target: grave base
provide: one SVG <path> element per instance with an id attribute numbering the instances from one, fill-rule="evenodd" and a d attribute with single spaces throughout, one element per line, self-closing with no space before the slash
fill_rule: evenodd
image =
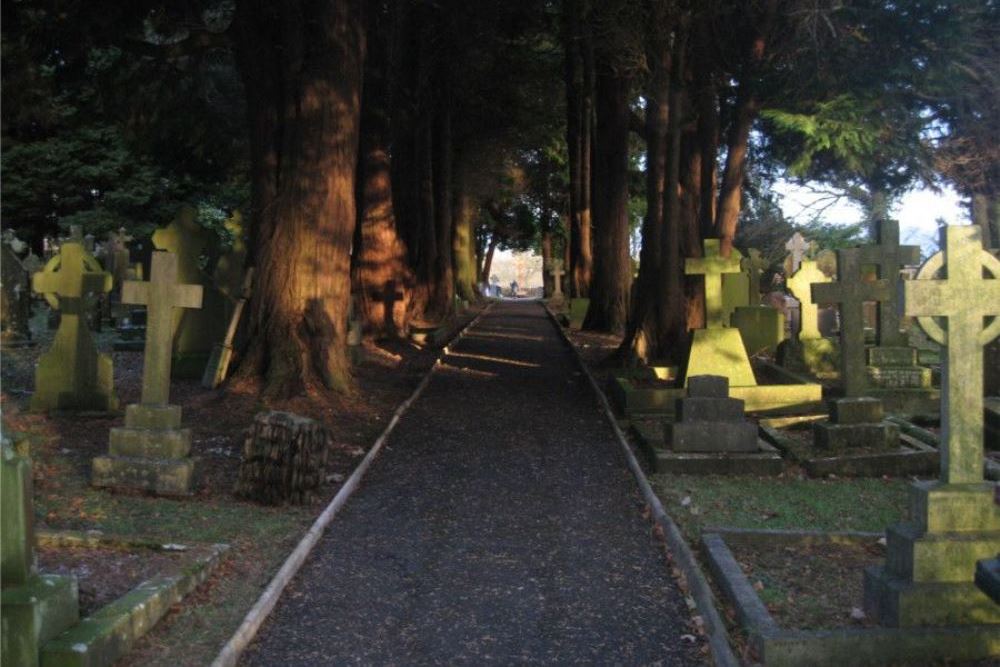
<path id="1" fill-rule="evenodd" d="M 820 379 L 834 379 L 839 377 L 839 345 L 837 339 L 825 338 L 803 339 L 796 340 L 786 340 L 779 344 L 777 351 L 777 364 L 791 371 L 808 373 Z"/>
<path id="2" fill-rule="evenodd" d="M 634 422 L 632 426 L 637 438 L 639 446 L 652 470 L 657 473 L 704 475 L 736 475 L 777 476 L 783 472 L 784 464 L 778 449 L 759 439 L 757 452 L 705 453 L 675 452 L 664 445 L 664 434 L 662 426 L 658 423 Z"/>
<path id="3" fill-rule="evenodd" d="M 864 575 L 865 610 L 883 625 L 891 627 L 948 626 L 975 625 L 994 625 L 993 631 L 1000 638 L 1000 607 L 971 581 L 951 583 L 915 583 L 894 577 L 882 566 L 866 568 Z M 1000 538 L 995 545 L 1000 549 Z"/>
<path id="4" fill-rule="evenodd" d="M 112 488 L 118 490 L 130 490 L 147 491 L 166 496 L 185 496 L 191 494 L 195 468 L 195 459 L 187 458 L 174 460 L 117 456 L 98 456 L 92 460 L 92 485 L 101 488 Z"/>
<path id="5" fill-rule="evenodd" d="M 882 400 L 885 413 L 911 418 L 917 417 L 936 418 L 940 415 L 940 404 L 941 398 L 939 389 L 888 389 L 870 388 L 865 394 Z"/>
<path id="6" fill-rule="evenodd" d="M 52 575 L 35 575 L 28 583 L 18 586 L 4 587 L 2 605 L 2 639 L 0 649 L 4 664 L 32 667 L 39 664 L 39 648 L 42 643 L 60 634 L 78 622 L 78 591 L 76 579 L 72 577 Z"/>

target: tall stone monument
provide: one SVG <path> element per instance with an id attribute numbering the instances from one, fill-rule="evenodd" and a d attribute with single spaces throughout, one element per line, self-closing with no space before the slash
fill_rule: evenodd
<path id="1" fill-rule="evenodd" d="M 31 484 L 32 476 L 29 460 L 15 454 L 9 440 L 3 439 L 0 466 L 0 526 L 3 535 L 0 544 L 0 611 L 2 631 L 0 635 L 0 656 L 4 665 L 34 667 L 39 664 L 39 648 L 41 643 L 56 636 L 77 623 L 79 617 L 77 581 L 72 576 L 38 575 L 34 550 L 33 511 Z"/>
<path id="2" fill-rule="evenodd" d="M 780 364 L 792 370 L 808 372 L 820 378 L 836 377 L 838 364 L 838 352 L 836 342 L 822 335 L 819 326 L 819 314 L 817 305 L 811 299 L 812 285 L 830 283 L 830 279 L 820 268 L 815 260 L 803 260 L 798 269 L 786 282 L 787 288 L 800 303 L 799 327 L 798 331 L 792 331 L 791 338 L 783 343 L 778 349 L 778 360 Z"/>
<path id="3" fill-rule="evenodd" d="M 1000 607 L 973 584 L 977 561 L 1000 554 L 1000 509 L 994 500 L 994 485 L 983 480 L 983 347 L 1000 334 L 1000 261 L 982 248 L 980 228 L 974 225 L 945 227 L 942 250 L 926 261 L 915 279 L 904 284 L 905 314 L 916 317 L 927 335 L 947 348 L 942 375 L 941 479 L 913 484 L 911 521 L 887 529 L 887 563 L 865 571 L 865 607 L 884 625 L 896 627 L 985 625 L 984 636 L 993 637 L 995 651 L 1000 645 Z"/>
<path id="4" fill-rule="evenodd" d="M 110 292 L 112 284 L 111 276 L 102 270 L 96 260 L 86 253 L 81 243 L 74 241 L 67 241 L 62 244 L 58 255 L 49 260 L 43 271 L 33 274 L 32 285 L 34 291 L 43 294 L 50 305 L 61 313 L 59 325 L 51 348 L 40 359 L 36 368 L 36 388 L 30 405 L 33 410 L 113 411 L 119 408 L 113 385 L 113 362 L 109 355 L 98 352 L 86 322 L 90 294 Z"/>
<path id="5" fill-rule="evenodd" d="M 93 459 L 92 482 L 94 486 L 146 490 L 165 495 L 185 495 L 190 493 L 194 472 L 194 460 L 189 456 L 191 445 L 191 429 L 181 428 L 181 406 L 169 405 L 170 369 L 172 360 L 171 345 L 175 309 L 200 308 L 202 301 L 202 286 L 180 283 L 177 257 L 172 253 L 160 251 L 152 254 L 150 282 L 127 281 L 123 287 L 123 302 L 147 305 L 146 343 L 144 361 L 141 403 L 127 406 L 125 427 L 111 429 L 109 455 Z"/>
<path id="6" fill-rule="evenodd" d="M 840 317 L 840 379 L 844 394 L 848 397 L 864 396 L 869 387 L 866 365 L 864 333 L 864 303 L 874 301 L 881 302 L 888 298 L 888 283 L 884 278 L 871 281 L 862 280 L 862 269 L 861 252 L 859 248 L 837 250 L 837 281 L 828 283 L 815 283 L 811 285 L 812 302 L 818 304 L 834 303 L 838 305 Z"/>

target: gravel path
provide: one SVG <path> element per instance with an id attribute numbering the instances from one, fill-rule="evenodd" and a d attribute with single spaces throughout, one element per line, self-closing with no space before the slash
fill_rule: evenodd
<path id="1" fill-rule="evenodd" d="M 247 665 L 585 663 L 699 665 L 698 646 L 686 640 L 690 618 L 659 544 L 640 515 L 640 499 L 609 427 L 557 332 L 538 304 L 507 302 L 494 307 L 454 348 L 419 400 L 403 418 L 359 490 L 335 520 L 243 658 Z"/>

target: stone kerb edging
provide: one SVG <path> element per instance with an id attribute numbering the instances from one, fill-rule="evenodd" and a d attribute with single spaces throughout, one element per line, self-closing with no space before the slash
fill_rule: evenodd
<path id="1" fill-rule="evenodd" d="M 472 319 L 460 327 L 449 343 L 443 347 L 434 364 L 411 395 L 398 406 L 388 424 L 366 455 L 288 557 L 230 639 L 212 662 L 212 667 L 233 667 L 246 648 L 256 635 L 264 621 L 273 610 L 285 589 L 299 570 L 333 519 L 360 485 L 362 479 L 403 415 L 424 391 L 452 344 L 462 338 L 493 306 L 492 301 Z"/>
<path id="2" fill-rule="evenodd" d="M 606 396 L 553 312 L 543 303 L 544 309 L 564 342 L 570 349 L 579 367 L 587 378 L 620 445 L 629 467 L 657 525 L 661 527 L 668 546 L 688 585 L 689 591 L 704 622 L 705 633 L 715 664 L 719 667 L 739 667 L 740 663 L 731 648 L 727 629 L 717 609 L 712 591 L 693 553 L 676 524 L 667 513 L 651 485 L 616 419 Z"/>

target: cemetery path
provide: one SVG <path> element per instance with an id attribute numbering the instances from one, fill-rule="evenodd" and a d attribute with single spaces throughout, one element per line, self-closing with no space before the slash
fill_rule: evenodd
<path id="1" fill-rule="evenodd" d="M 554 326 L 537 303 L 504 302 L 487 313 L 452 350 L 422 396 L 405 415 L 359 489 L 332 524 L 244 656 L 244 665 L 563 663 L 700 665 L 699 647 L 688 639 L 690 617 L 660 544 L 641 515 L 641 501 L 611 429 Z"/>

